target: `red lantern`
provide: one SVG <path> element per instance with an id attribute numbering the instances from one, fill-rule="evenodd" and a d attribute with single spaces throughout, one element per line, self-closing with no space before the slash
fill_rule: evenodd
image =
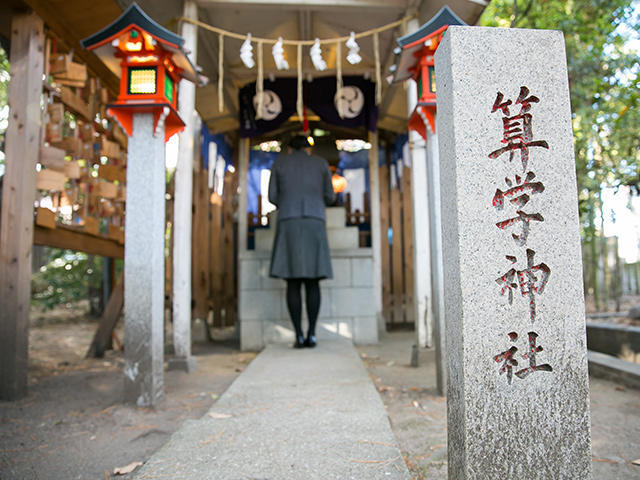
<path id="1" fill-rule="evenodd" d="M 418 101 L 416 106 L 409 119 L 409 129 L 418 132 L 425 140 L 427 124 L 435 134 L 436 91 L 434 61 L 434 54 L 448 26 L 453 25 L 467 25 L 446 5 L 428 22 L 414 32 L 398 39 L 398 46 L 395 51 L 397 56 L 396 63 L 392 66 L 393 82 L 399 82 L 411 78 L 416 81 Z"/>
<path id="2" fill-rule="evenodd" d="M 199 79 L 195 68 L 191 63 L 182 48 L 184 39 L 151 20 L 134 2 L 119 18 L 99 32 L 82 41 L 83 47 L 96 53 L 110 69 L 120 77 L 120 90 L 116 103 L 108 105 L 107 113 L 115 118 L 130 136 L 132 133 L 133 113 L 154 113 L 154 123 L 165 122 L 165 142 L 174 134 L 183 130 L 185 125 L 177 112 L 177 90 L 180 79 L 185 78 L 197 83 Z"/>
<path id="3" fill-rule="evenodd" d="M 347 186 L 347 182 L 346 178 L 342 176 L 337 174 L 333 174 L 331 179 L 334 192 L 336 193 L 340 193 L 344 191 Z"/>

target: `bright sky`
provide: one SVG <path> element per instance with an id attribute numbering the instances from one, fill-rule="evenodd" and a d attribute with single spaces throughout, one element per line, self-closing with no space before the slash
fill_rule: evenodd
<path id="1" fill-rule="evenodd" d="M 628 188 L 621 188 L 617 193 L 612 189 L 604 189 L 603 194 L 605 222 L 604 226 L 605 236 L 617 236 L 619 240 L 619 256 L 629 263 L 633 263 L 640 260 L 640 198 L 635 197 L 629 202 L 630 195 Z M 622 24 L 618 30 L 631 36 L 626 45 L 628 49 L 635 50 L 640 56 L 640 32 L 634 30 Z M 635 0 L 632 5 L 634 9 L 633 16 L 637 21 L 640 17 L 640 0 Z"/>
<path id="2" fill-rule="evenodd" d="M 619 256 L 624 259 L 627 263 L 633 263 L 640 260 L 640 198 L 636 196 L 632 198 L 630 206 L 629 201 L 630 196 L 628 187 L 623 187 L 616 194 L 614 189 L 608 188 L 603 190 L 604 212 L 605 219 L 604 230 L 606 236 L 617 236 L 619 243 Z"/>

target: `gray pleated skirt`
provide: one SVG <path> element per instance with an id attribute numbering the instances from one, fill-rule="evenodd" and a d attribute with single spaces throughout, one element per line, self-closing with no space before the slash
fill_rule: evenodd
<path id="1" fill-rule="evenodd" d="M 332 272 L 330 252 L 328 244 L 325 222 L 321 219 L 307 217 L 278 220 L 271 259 L 270 272 L 271 277 L 287 279 L 298 278 L 313 278 L 320 279 L 333 277 Z"/>

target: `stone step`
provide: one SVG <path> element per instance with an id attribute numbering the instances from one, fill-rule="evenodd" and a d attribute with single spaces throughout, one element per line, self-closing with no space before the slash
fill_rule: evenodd
<path id="1" fill-rule="evenodd" d="M 327 228 L 340 228 L 346 226 L 346 211 L 345 207 L 326 207 L 326 222 Z M 277 221 L 277 210 L 268 213 L 270 225 L 276 225 Z"/>
<path id="2" fill-rule="evenodd" d="M 346 211 L 345 207 L 327 207 L 326 210 L 326 222 L 327 228 L 340 228 L 346 226 Z"/>
<path id="3" fill-rule="evenodd" d="M 337 228 L 327 228 L 327 233 L 330 250 L 359 248 L 359 236 L 358 227 L 354 226 L 347 227 L 343 227 Z M 271 251 L 275 234 L 275 227 L 263 229 L 255 229 L 255 249 L 258 251 Z"/>

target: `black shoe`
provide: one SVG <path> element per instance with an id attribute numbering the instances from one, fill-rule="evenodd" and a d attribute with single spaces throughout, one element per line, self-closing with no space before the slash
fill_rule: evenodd
<path id="1" fill-rule="evenodd" d="M 317 344 L 316 339 L 314 335 L 309 335 L 305 341 L 304 342 L 304 346 L 310 348 L 314 348 Z"/>
<path id="2" fill-rule="evenodd" d="M 300 335 L 296 337 L 296 340 L 293 346 L 293 348 L 300 349 L 298 348 L 303 348 L 306 346 L 306 342 L 303 336 L 301 335 Z"/>

